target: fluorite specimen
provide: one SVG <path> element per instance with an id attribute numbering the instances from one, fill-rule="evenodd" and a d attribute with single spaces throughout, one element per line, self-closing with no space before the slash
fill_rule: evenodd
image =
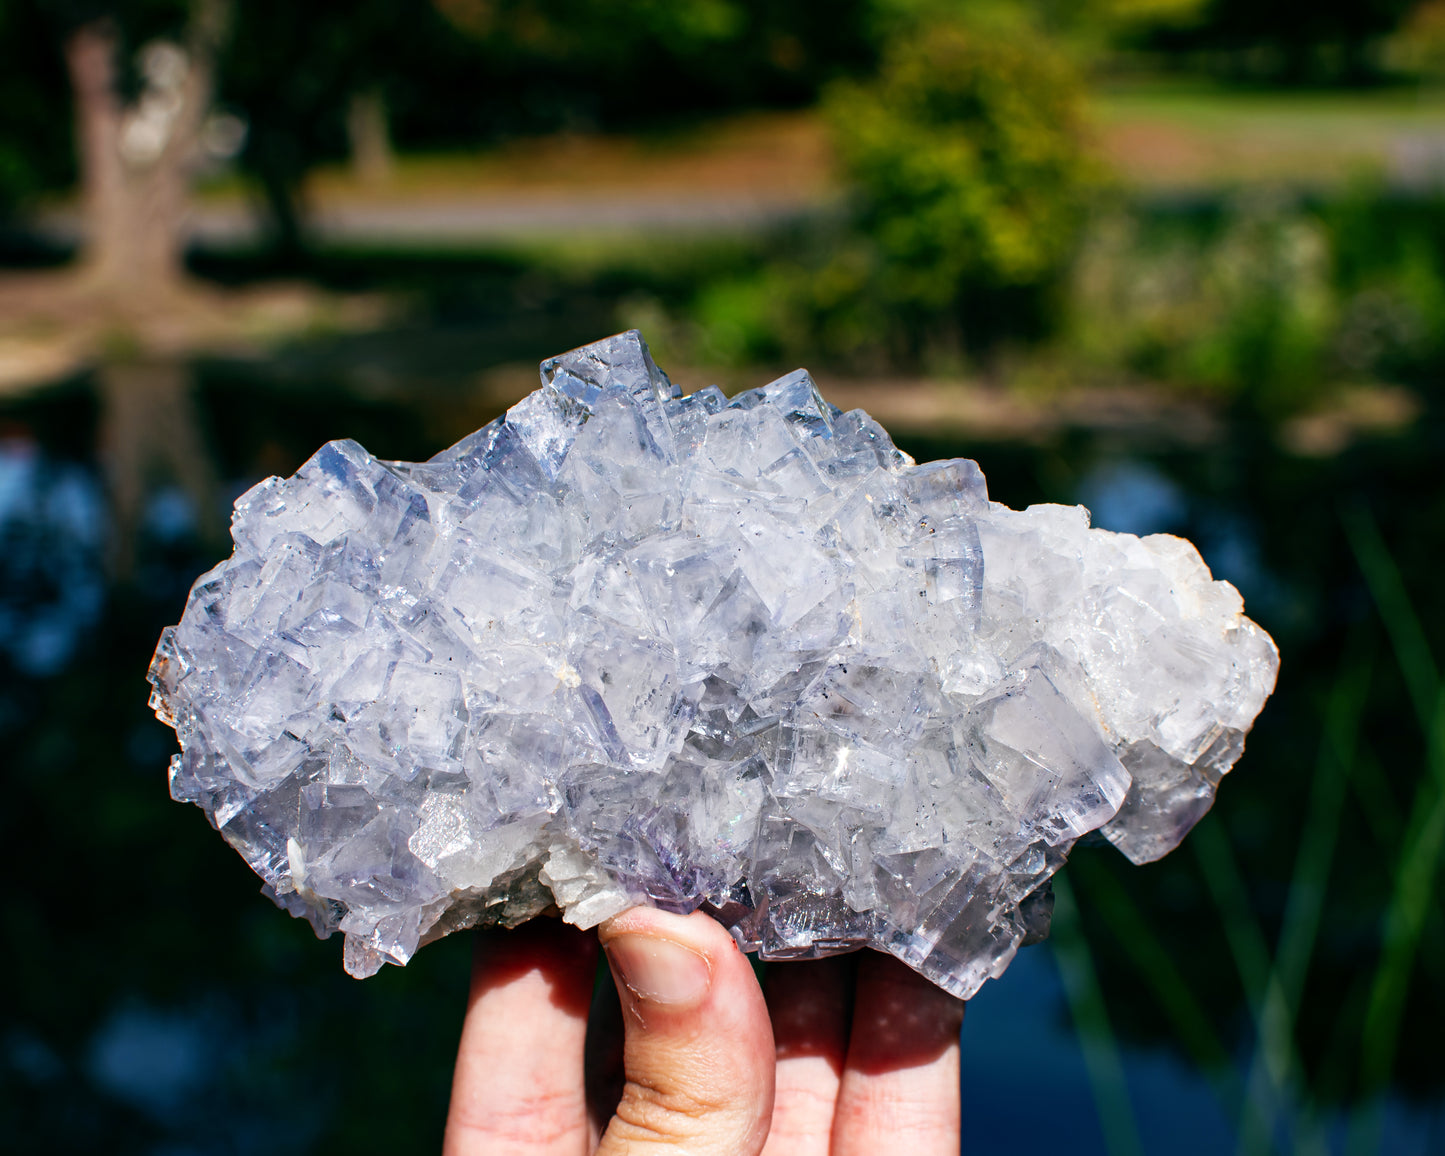
<path id="1" fill-rule="evenodd" d="M 324 935 L 344 931 L 346 970 L 363 977 L 453 930 L 480 923 L 516 924 L 553 908 L 585 927 L 636 903 L 711 912 L 765 959 L 803 959 L 869 945 L 889 952 L 964 998 L 1048 926 L 1048 881 L 1078 837 L 1097 829 L 1136 863 L 1166 854 L 1206 810 L 1276 679 L 1276 648 L 1185 540 L 1092 531 L 1084 508 L 1036 505 L 1019 513 L 992 502 L 972 460 L 914 464 L 865 413 L 831 407 L 802 370 L 730 400 L 713 387 L 683 397 L 632 331 L 544 362 L 541 388 L 488 426 L 425 463 L 380 462 L 350 440 L 327 444 L 290 479 L 268 478 L 235 503 L 233 556 L 196 581 L 180 625 L 164 632 L 150 672 L 157 714 L 177 730 L 182 749 L 169 770 L 172 797 L 196 803 L 265 881 L 266 893 Z"/>

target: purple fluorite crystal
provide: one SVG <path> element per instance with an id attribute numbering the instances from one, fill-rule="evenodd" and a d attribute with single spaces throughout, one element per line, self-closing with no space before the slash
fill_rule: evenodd
<path id="1" fill-rule="evenodd" d="M 499 419 L 426 463 L 378 462 L 352 441 L 327 444 L 292 479 L 267 479 L 235 503 L 233 556 L 197 581 L 180 624 L 163 634 L 151 672 L 156 710 L 181 738 L 169 777 L 174 798 L 198 803 L 286 909 L 346 938 L 346 969 L 365 976 L 451 930 L 483 922 L 518 923 L 553 907 L 585 927 L 638 902 L 684 911 L 706 907 L 766 958 L 802 958 L 868 945 L 891 952 L 960 997 L 1003 969 L 1023 938 L 1047 928 L 1047 882 L 1079 835 L 1098 828 L 1135 862 L 1167 853 L 1206 809 L 1274 682 L 1278 656 L 1227 583 L 1214 581 L 1188 542 L 1091 531 L 1084 509 L 1040 505 L 1018 513 L 991 502 L 973 461 L 914 464 L 865 413 L 832 408 L 802 370 L 729 400 L 714 387 L 683 397 L 633 331 L 544 362 L 542 387 Z"/>

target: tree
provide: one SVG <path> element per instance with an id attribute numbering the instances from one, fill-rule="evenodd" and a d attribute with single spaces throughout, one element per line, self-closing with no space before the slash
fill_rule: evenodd
<path id="1" fill-rule="evenodd" d="M 284 256 L 293 258 L 304 249 L 304 219 L 301 195 L 306 172 L 318 162 L 345 155 L 354 128 L 384 167 L 389 149 L 386 116 L 391 90 L 409 78 L 426 84 L 430 59 L 439 49 L 436 32 L 443 25 L 428 5 L 388 0 L 248 0 L 240 9 L 221 64 L 219 97 L 245 113 L 249 130 L 241 162 L 260 184 L 269 213 L 275 247 Z M 442 103 L 456 97 L 439 90 L 434 97 Z"/>
<path id="2" fill-rule="evenodd" d="M 877 36 L 888 41 L 934 26 L 963 22 L 1019 25 L 1028 22 L 1075 49 L 1082 49 L 1087 53 L 1157 30 L 1193 26 L 1212 0 L 871 0 L 870 23 Z"/>
<path id="3" fill-rule="evenodd" d="M 785 6 L 759 0 L 436 0 L 422 4 L 391 0 L 249 0 L 241 6 L 221 70 L 221 101 L 245 112 L 250 129 L 242 162 L 263 187 L 279 248 L 295 253 L 303 247 L 304 216 L 301 196 L 307 172 L 319 162 L 350 157 L 360 165 L 384 169 L 383 140 L 393 137 L 403 149 L 469 149 L 508 137 L 557 131 L 632 128 L 705 112 L 809 103 L 824 79 L 872 62 L 861 19 L 867 0 L 798 0 Z"/>
<path id="4" fill-rule="evenodd" d="M 668 0 L 432 0 L 446 19 L 476 45 L 472 76 L 464 91 L 493 132 L 546 131 L 561 127 L 614 128 L 663 123 L 690 115 L 763 107 L 804 106 L 814 101 L 821 85 L 838 76 L 866 71 L 877 56 L 867 31 L 871 0 L 692 0 L 686 4 Z"/>
<path id="5" fill-rule="evenodd" d="M 1176 27 L 1159 28 L 1145 40 L 1156 48 L 1192 55 L 1211 67 L 1254 79 L 1285 83 L 1358 83 L 1378 77 L 1380 61 L 1376 50 L 1384 37 L 1397 28 L 1411 11 L 1419 6 L 1419 0 L 1210 0 L 1196 19 Z"/>
<path id="6" fill-rule="evenodd" d="M 55 131 L 56 109 L 67 107 L 68 82 L 60 52 L 55 51 L 54 27 L 44 11 L 28 0 L 0 0 L 0 216 L 15 209 L 37 194 L 70 185 L 75 180 L 75 160 L 69 131 Z"/>
<path id="7" fill-rule="evenodd" d="M 856 236 L 837 261 L 841 278 L 851 263 L 860 298 L 913 332 L 912 345 L 941 337 L 945 345 L 989 336 L 967 332 L 976 301 L 1045 288 L 1072 257 L 1083 215 L 1090 172 L 1083 125 L 1081 80 L 1068 58 L 1028 21 L 977 19 L 967 22 L 923 25 L 893 42 L 875 79 L 835 87 L 828 102 L 835 149 L 854 194 Z"/>
<path id="8" fill-rule="evenodd" d="M 183 274 L 185 208 L 212 98 L 214 62 L 228 25 L 231 0 L 193 0 L 184 16 L 178 40 L 152 39 L 138 53 L 138 88 L 129 99 L 120 50 L 127 41 L 124 11 L 91 11 L 69 28 L 64 37 L 64 54 L 73 94 L 78 160 L 86 224 L 83 270 L 91 285 L 105 291 L 149 295 L 174 291 Z"/>

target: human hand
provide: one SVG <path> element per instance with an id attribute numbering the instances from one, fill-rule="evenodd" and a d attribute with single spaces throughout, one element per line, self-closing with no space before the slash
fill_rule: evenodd
<path id="1" fill-rule="evenodd" d="M 897 1151 L 912 1156 L 953 1156 L 960 1148 L 958 1037 L 965 1006 L 891 957 L 869 951 L 815 962 L 769 964 L 763 988 L 726 930 L 701 912 L 685 917 L 637 907 L 603 924 L 596 935 L 544 918 L 512 931 L 480 932 L 446 1131 L 444 1156 L 568 1154 L 610 1156 L 687 1152 L 696 1156 L 837 1156 Z M 599 939 L 606 953 L 617 991 L 593 991 Z"/>

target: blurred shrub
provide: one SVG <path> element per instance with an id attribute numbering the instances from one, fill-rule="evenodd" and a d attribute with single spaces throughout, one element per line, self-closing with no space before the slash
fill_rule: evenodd
<path id="1" fill-rule="evenodd" d="M 961 372 L 966 367 L 935 340 L 947 325 L 1018 337 L 991 368 L 1014 385 L 1058 387 L 1134 379 L 1212 396 L 1273 421 L 1315 406 L 1340 387 L 1390 382 L 1432 392 L 1445 377 L 1445 201 L 1362 183 L 1333 198 L 1317 202 L 1259 190 L 1211 203 L 1116 203 L 1094 209 L 1063 275 L 1048 265 L 1049 281 L 1013 283 L 965 264 L 948 299 L 903 295 L 920 282 L 889 280 L 881 243 L 851 217 L 804 237 L 784 238 L 718 277 L 701 277 L 682 310 L 670 307 L 672 331 L 697 363 L 727 366 L 830 363 L 856 373 Z"/>
<path id="2" fill-rule="evenodd" d="M 1445 3 L 1440 0 L 1423 0 L 1410 13 L 1401 25 L 1384 43 L 1384 60 L 1395 71 L 1437 81 L 1445 78 Z"/>
<path id="3" fill-rule="evenodd" d="M 986 354 L 1010 338 L 1035 337 L 1047 326 L 1048 298 L 1074 255 L 1092 173 L 1082 122 L 1082 83 L 1066 56 L 1012 5 L 965 22 L 913 21 L 892 40 L 874 79 L 833 85 L 824 101 L 835 151 L 851 197 L 844 213 L 780 242 L 754 270 L 709 283 L 696 295 L 689 314 L 704 359 L 733 364 L 796 358 L 848 362 L 855 370 L 958 363 L 963 354 Z"/>
<path id="4" fill-rule="evenodd" d="M 1191 21 L 1163 21 L 1140 30 L 1142 44 L 1192 71 L 1211 72 L 1231 80 L 1282 85 L 1351 85 L 1380 82 L 1390 62 L 1390 41 L 1400 27 L 1422 3 L 1417 0 L 1210 0 Z"/>
<path id="5" fill-rule="evenodd" d="M 1445 216 L 1435 204 L 1403 205 L 1377 189 L 1362 186 L 1337 201 L 1309 207 L 1259 193 L 1227 203 L 1207 221 L 1180 219 L 1165 213 L 1119 212 L 1095 223 L 1073 272 L 1063 349 L 1096 372 L 1120 372 L 1235 399 L 1263 413 L 1281 415 L 1307 406 L 1336 385 L 1384 380 L 1424 386 L 1438 375 L 1445 357 Z"/>
<path id="6" fill-rule="evenodd" d="M 1424 197 L 1398 195 L 1368 181 L 1357 184 L 1344 196 L 1322 206 L 1319 214 L 1330 240 L 1334 279 L 1342 299 L 1341 319 L 1334 346 L 1338 364 L 1347 376 L 1380 378 L 1428 388 L 1437 385 L 1445 368 L 1445 202 L 1438 192 Z"/>
<path id="7" fill-rule="evenodd" d="M 788 324 L 795 286 L 782 267 L 767 265 L 752 275 L 708 284 L 702 288 L 694 304 L 693 315 L 702 335 L 701 353 L 705 359 L 728 365 L 742 365 L 772 362 L 785 355 L 797 341 Z"/>
<path id="8" fill-rule="evenodd" d="M 877 77 L 866 83 L 842 83 L 831 90 L 825 105 L 840 166 L 857 199 L 853 230 L 820 274 L 809 303 L 825 329 L 840 313 L 904 327 L 908 343 L 987 337 L 969 332 L 962 302 L 978 290 L 1044 286 L 1057 276 L 1072 256 L 1083 214 L 1089 171 L 1081 119 L 1082 84 L 1065 56 L 1024 22 L 995 22 L 924 27 L 889 47 Z"/>
<path id="9" fill-rule="evenodd" d="M 1201 234 L 1159 227 L 1126 215 L 1099 224 L 1080 255 L 1071 296 L 1071 343 L 1094 364 L 1120 368 L 1140 376 L 1185 384 L 1229 397 L 1250 393 L 1266 408 L 1289 407 L 1315 388 L 1323 372 L 1338 305 L 1331 283 L 1328 241 L 1319 222 L 1272 198 L 1255 196 L 1228 206 L 1215 228 Z"/>

